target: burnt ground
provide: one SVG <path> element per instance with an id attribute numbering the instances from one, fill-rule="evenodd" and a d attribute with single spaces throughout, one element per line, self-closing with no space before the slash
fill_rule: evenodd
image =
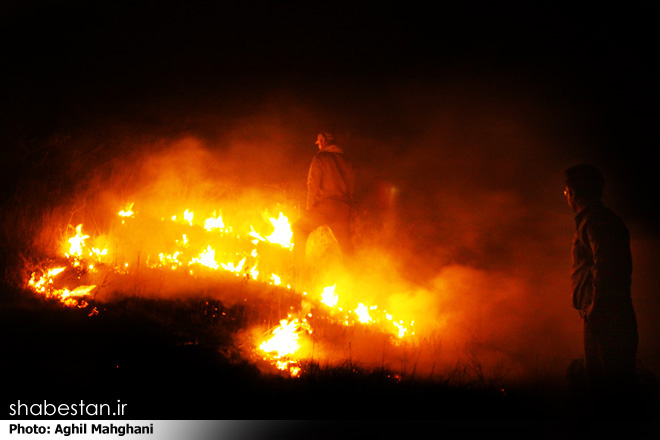
<path id="1" fill-rule="evenodd" d="M 384 369 L 370 370 L 353 364 L 329 368 L 306 364 L 302 377 L 293 379 L 260 371 L 255 363 L 244 360 L 234 337 L 246 326 L 246 306 L 241 304 L 225 307 L 220 302 L 202 298 L 175 300 L 126 298 L 109 303 L 92 304 L 84 309 L 63 307 L 57 301 L 46 301 L 20 289 L 5 287 L 1 299 L 0 320 L 2 324 L 1 365 L 4 384 L 14 384 L 10 392 L 4 392 L 6 408 L 19 400 L 23 402 L 75 403 L 81 400 L 92 403 L 127 403 L 123 419 L 161 419 L 314 420 L 325 434 L 346 429 L 378 431 L 391 434 L 410 427 L 456 429 L 466 433 L 477 430 L 556 434 L 565 437 L 597 427 L 613 427 L 588 420 L 587 401 L 577 384 L 570 395 L 558 396 L 535 390 L 532 385 L 504 390 L 494 385 L 467 383 L 458 385 L 436 380 L 398 378 Z M 642 400 L 635 409 L 634 420 L 617 425 L 627 434 L 651 435 L 658 412 L 657 389 L 649 377 L 640 389 Z M 96 315 L 88 316 L 94 306 L 100 312 Z"/>

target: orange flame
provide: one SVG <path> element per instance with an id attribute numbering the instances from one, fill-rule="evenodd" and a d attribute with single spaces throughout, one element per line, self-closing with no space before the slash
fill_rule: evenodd
<path id="1" fill-rule="evenodd" d="M 287 319 L 280 320 L 280 325 L 272 329 L 270 338 L 259 345 L 259 349 L 264 353 L 264 359 L 269 361 L 280 370 L 289 372 L 292 377 L 296 377 L 300 374 L 301 370 L 298 362 L 291 358 L 300 348 L 300 344 L 299 340 L 301 332 L 306 331 L 311 334 L 311 330 L 306 319 L 294 319 L 290 321 Z"/>
<path id="2" fill-rule="evenodd" d="M 256 281 L 261 272 L 265 271 L 260 281 L 276 286 L 285 286 L 296 291 L 296 287 L 283 275 L 273 273 L 268 260 L 260 260 L 263 246 L 276 245 L 286 250 L 293 249 L 291 225 L 287 216 L 280 212 L 277 218 L 264 215 L 275 229 L 268 235 L 257 232 L 251 225 L 249 231 L 243 230 L 235 233 L 222 216 L 214 213 L 202 222 L 194 223 L 195 214 L 187 208 L 183 213 L 183 220 L 177 221 L 177 215 L 160 217 L 163 222 L 168 218 L 177 223 L 176 233 L 168 237 L 165 231 L 162 236 L 169 240 L 167 251 L 149 249 L 144 257 L 148 268 L 155 269 L 188 270 L 194 277 L 193 266 L 201 266 L 214 270 L 222 270 Z M 368 307 L 365 300 L 352 302 L 358 295 L 347 286 L 342 287 L 342 304 L 335 284 L 322 288 L 321 295 L 313 299 L 330 308 L 334 321 L 343 325 L 373 325 L 400 339 L 412 334 L 413 321 L 406 323 L 375 305 Z M 268 338 L 255 345 L 263 357 L 277 368 L 294 376 L 300 375 L 300 337 L 312 331 L 306 319 L 289 317 L 269 332 Z M 79 224 L 75 229 L 75 235 L 66 240 L 69 245 L 64 254 L 71 267 L 80 268 L 84 262 L 88 271 L 96 270 L 93 263 L 114 261 L 112 265 L 104 265 L 109 270 L 113 270 L 118 274 L 126 274 L 134 262 L 122 261 L 122 254 L 109 256 L 107 243 L 103 246 L 98 245 L 98 240 L 83 233 L 83 225 Z M 55 288 L 55 278 L 65 271 L 65 266 L 32 273 L 27 285 L 30 289 L 47 297 L 57 297 L 64 305 L 73 306 L 87 304 L 79 298 L 91 296 L 97 285 L 85 285 Z M 122 232 L 138 226 L 133 202 L 117 212 L 122 222 Z M 241 243 L 239 249 L 227 247 L 225 243 Z M 299 316 L 309 316 L 304 312 Z M 125 223 L 128 218 L 134 219 Z"/>
<path id="3" fill-rule="evenodd" d="M 288 218 L 280 211 L 278 219 L 272 218 L 268 218 L 275 229 L 274 232 L 270 235 L 266 237 L 269 242 L 280 245 L 285 248 L 293 248 L 292 238 L 293 234 Z"/>

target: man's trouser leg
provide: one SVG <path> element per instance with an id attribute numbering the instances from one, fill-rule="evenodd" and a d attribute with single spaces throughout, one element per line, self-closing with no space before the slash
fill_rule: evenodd
<path id="1" fill-rule="evenodd" d="M 342 213 L 342 217 L 333 222 L 328 225 L 332 231 L 336 239 L 341 250 L 342 256 L 345 258 L 350 257 L 354 255 L 354 248 L 352 240 L 352 234 L 351 234 L 349 217 L 350 213 L 346 214 Z"/>
<path id="2" fill-rule="evenodd" d="M 636 356 L 638 341 L 636 321 L 633 311 L 626 313 L 618 313 L 592 320 L 585 320 L 584 326 L 585 364 L 589 385 L 594 401 L 599 408 L 607 412 L 606 417 L 625 417 L 627 412 L 635 408 L 635 380 Z"/>
<path id="3" fill-rule="evenodd" d="M 323 220 L 317 211 L 313 210 L 310 210 L 305 212 L 302 217 L 297 220 L 292 226 L 294 249 L 294 257 L 296 264 L 301 264 L 305 261 L 306 253 L 306 245 L 310 233 L 323 224 Z"/>
<path id="4" fill-rule="evenodd" d="M 338 243 L 343 255 L 348 256 L 352 255 L 354 250 L 353 247 L 350 226 L 350 208 L 348 204 L 336 201 L 324 201 L 305 213 L 299 220 L 295 222 L 292 228 L 294 245 L 294 251 L 297 261 L 304 261 L 306 244 L 309 234 L 317 228 L 325 225 L 329 227 Z"/>
<path id="5" fill-rule="evenodd" d="M 351 211 L 349 205 L 343 202 L 335 201 L 328 201 L 323 203 L 319 207 L 319 212 L 325 223 L 331 230 L 340 248 L 343 257 L 353 256 L 354 251 L 350 227 L 350 215 Z"/>

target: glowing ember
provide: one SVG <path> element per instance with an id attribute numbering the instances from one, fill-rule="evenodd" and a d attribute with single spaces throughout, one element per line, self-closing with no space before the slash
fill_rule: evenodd
<path id="1" fill-rule="evenodd" d="M 101 250 L 101 249 L 96 248 L 92 248 L 89 253 L 89 256 L 92 257 L 96 257 L 97 259 L 108 254 L 108 250 L 106 249 Z"/>
<path id="2" fill-rule="evenodd" d="M 172 270 L 174 270 L 181 266 L 182 264 L 178 259 L 180 252 L 176 252 L 172 255 L 168 255 L 161 253 L 159 255 L 161 265 L 171 267 Z"/>
<path id="3" fill-rule="evenodd" d="M 32 273 L 27 285 L 33 290 L 38 293 L 45 293 L 51 290 L 53 285 L 55 276 L 64 271 L 65 269 L 63 266 L 58 268 L 48 269 L 48 271 L 39 275 L 35 272 Z"/>
<path id="4" fill-rule="evenodd" d="M 78 305 L 78 301 L 74 297 L 87 296 L 96 288 L 95 284 L 90 286 L 79 286 L 70 292 L 67 288 L 57 291 L 53 291 L 57 294 L 52 296 L 58 296 L 63 303 L 70 306 Z"/>
<path id="5" fill-rule="evenodd" d="M 130 203 L 130 204 L 126 206 L 124 210 L 119 211 L 118 215 L 122 217 L 133 217 L 134 213 L 132 210 L 133 208 L 134 203 Z"/>
<path id="6" fill-rule="evenodd" d="M 393 320 L 393 316 L 390 314 L 386 314 L 386 319 L 393 322 L 391 323 L 397 328 L 398 332 L 398 336 L 399 338 L 403 338 L 408 331 L 408 329 L 403 325 L 403 321 L 401 320 L 398 322 Z M 411 322 L 411 327 L 414 323 L 415 322 Z"/>
<path id="7" fill-rule="evenodd" d="M 34 292 L 42 294 L 47 298 L 55 298 L 60 300 L 64 305 L 72 307 L 75 306 L 81 306 L 82 303 L 86 304 L 83 300 L 80 304 L 77 298 L 90 295 L 96 287 L 95 285 L 87 286 L 79 286 L 70 291 L 68 288 L 55 289 L 54 285 L 55 277 L 67 269 L 63 267 L 49 269 L 44 273 L 38 274 L 34 271 L 31 275 L 28 285 Z"/>

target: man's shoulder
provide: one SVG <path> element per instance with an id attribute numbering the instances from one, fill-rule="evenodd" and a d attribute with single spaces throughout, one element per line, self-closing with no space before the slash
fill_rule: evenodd
<path id="1" fill-rule="evenodd" d="M 343 151 L 322 150 L 321 150 L 316 153 L 317 158 L 318 157 L 331 157 L 336 155 L 341 156 L 343 156 Z"/>
<path id="2" fill-rule="evenodd" d="M 600 205 L 588 211 L 584 217 L 582 224 L 583 228 L 594 231 L 601 230 L 610 234 L 619 231 L 627 231 L 627 227 L 621 218 L 615 212 L 603 205 Z"/>
<path id="3" fill-rule="evenodd" d="M 622 222 L 621 218 L 617 215 L 614 211 L 602 204 L 596 206 L 587 210 L 585 220 L 589 221 L 602 222 Z"/>
<path id="4" fill-rule="evenodd" d="M 337 159 L 341 160 L 345 158 L 344 157 L 343 153 L 330 151 L 320 151 L 318 152 L 317 152 L 314 158 L 316 161 L 325 162 L 329 161 L 333 161 Z"/>

